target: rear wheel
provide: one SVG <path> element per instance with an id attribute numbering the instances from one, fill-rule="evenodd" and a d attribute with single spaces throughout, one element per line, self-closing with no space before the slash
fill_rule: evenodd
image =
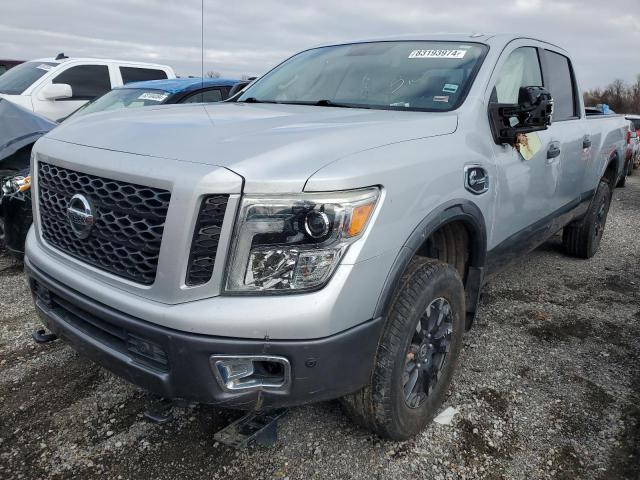
<path id="1" fill-rule="evenodd" d="M 436 260 L 417 257 L 411 263 L 394 298 L 379 345 L 370 384 L 360 391 L 343 399 L 343 404 L 347 413 L 360 424 L 372 430 L 382 437 L 397 440 L 404 440 L 417 434 L 433 419 L 445 396 L 456 366 L 462 343 L 465 317 L 465 298 L 463 284 L 456 270 L 447 264 Z"/>
<path id="2" fill-rule="evenodd" d="M 611 200 L 611 190 L 608 183 L 604 181 L 601 181 L 587 213 L 584 218 L 565 227 L 563 231 L 563 244 L 567 253 L 574 256 L 582 258 L 591 258 L 598 250 L 604 231 L 605 227 Z"/>

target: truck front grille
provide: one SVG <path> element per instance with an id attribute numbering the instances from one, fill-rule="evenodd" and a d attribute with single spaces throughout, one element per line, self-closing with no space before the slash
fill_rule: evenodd
<path id="1" fill-rule="evenodd" d="M 186 278 L 185 283 L 190 286 L 200 285 L 206 283 L 211 279 L 215 262 L 216 254 L 229 196 L 225 195 L 211 195 L 203 198 L 194 231 Z"/>
<path id="2" fill-rule="evenodd" d="M 98 268 L 141 284 L 150 285 L 155 279 L 161 242 L 171 195 L 169 191 L 110 179 L 87 174 L 45 163 L 38 162 L 38 175 L 39 201 L 42 236 L 48 243 L 66 253 Z M 70 199 L 77 194 L 82 194 L 93 203 L 95 221 L 89 237 L 80 239 L 73 230 L 67 215 Z"/>

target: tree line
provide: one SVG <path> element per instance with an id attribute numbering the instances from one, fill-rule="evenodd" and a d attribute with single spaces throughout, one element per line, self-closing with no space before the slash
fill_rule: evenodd
<path id="1" fill-rule="evenodd" d="M 626 84 L 623 80 L 617 79 L 604 88 L 597 88 L 584 92 L 583 97 L 586 106 L 594 106 L 598 104 L 608 104 L 611 109 L 617 113 L 640 114 L 640 74 L 633 84 Z"/>

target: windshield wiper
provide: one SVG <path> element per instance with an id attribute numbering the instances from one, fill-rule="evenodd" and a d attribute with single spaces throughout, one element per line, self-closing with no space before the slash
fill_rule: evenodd
<path id="1" fill-rule="evenodd" d="M 360 104 L 353 104 L 333 102 L 333 101 L 326 99 L 322 99 L 315 101 L 287 101 L 279 102 L 277 103 L 297 105 L 320 106 L 342 108 L 359 108 L 369 109 L 374 108 L 368 105 Z"/>
<path id="2" fill-rule="evenodd" d="M 322 99 L 315 101 L 285 101 L 263 100 L 253 97 L 249 97 L 241 101 L 243 103 L 267 103 L 272 104 L 295 105 L 320 106 L 342 108 L 358 108 L 371 109 L 375 107 L 363 104 L 357 104 L 339 103 L 326 99 Z"/>
<path id="3" fill-rule="evenodd" d="M 264 103 L 275 104 L 280 103 L 280 102 L 265 100 L 261 100 L 254 97 L 249 97 L 244 100 L 242 100 L 242 103 Z"/>

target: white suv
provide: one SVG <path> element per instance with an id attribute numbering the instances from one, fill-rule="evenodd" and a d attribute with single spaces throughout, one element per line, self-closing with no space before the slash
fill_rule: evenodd
<path id="1" fill-rule="evenodd" d="M 17 66 L 0 77 L 0 98 L 4 98 L 53 120 L 64 118 L 89 101 L 102 95 L 117 86 L 136 81 L 176 78 L 173 68 L 163 65 L 103 59 L 69 58 L 60 53 L 55 59 L 47 58 L 30 61 Z"/>

